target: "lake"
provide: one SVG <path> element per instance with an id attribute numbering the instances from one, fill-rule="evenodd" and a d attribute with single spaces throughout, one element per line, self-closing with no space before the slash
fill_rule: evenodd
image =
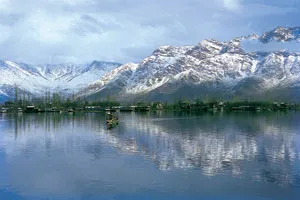
<path id="1" fill-rule="evenodd" d="M 151 113 L 119 113 L 120 123 L 115 129 L 106 130 L 105 113 L 41 114 L 0 114 L 0 199 L 15 200 L 27 199 L 42 200 L 130 199 L 197 199 L 220 200 L 240 200 L 299 199 L 300 195 L 300 113 L 295 112 L 263 113 L 208 113 L 204 114 L 177 112 L 155 112 Z"/>

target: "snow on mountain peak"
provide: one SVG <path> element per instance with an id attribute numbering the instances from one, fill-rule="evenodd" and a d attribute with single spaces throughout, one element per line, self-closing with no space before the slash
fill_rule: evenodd
<path id="1" fill-rule="evenodd" d="M 259 36 L 255 34 L 244 37 L 237 37 L 223 42 L 212 39 L 204 40 L 193 46 L 161 46 L 138 64 L 130 63 L 123 65 L 116 63 L 111 63 L 95 61 L 87 64 L 77 65 L 73 64 L 43 65 L 34 66 L 6 61 L 0 61 L 0 74 L 7 78 L 0 80 L 0 91 L 4 94 L 9 94 L 8 90 L 16 85 L 21 88 L 35 94 L 42 94 L 48 88 L 58 91 L 79 91 L 76 96 L 94 96 L 100 92 L 102 99 L 107 95 L 126 100 L 144 97 L 151 99 L 159 99 L 167 97 L 174 98 L 182 98 L 183 94 L 188 97 L 212 95 L 216 97 L 224 96 L 243 96 L 251 99 L 257 96 L 264 97 L 265 93 L 275 90 L 274 94 L 281 98 L 289 96 L 294 98 L 298 97 L 293 91 L 300 92 L 300 52 L 292 53 L 282 48 L 278 50 L 254 50 L 248 51 L 243 44 L 250 41 L 260 45 L 300 40 L 300 27 L 289 28 L 283 27 L 278 27 Z"/>
<path id="2" fill-rule="evenodd" d="M 278 89 L 286 87 L 290 85 L 300 85 L 300 53 L 291 53 L 282 49 L 273 52 L 259 51 L 253 51 L 247 52 L 243 47 L 242 42 L 247 41 L 256 41 L 262 43 L 267 43 L 273 41 L 288 41 L 300 39 L 300 27 L 290 28 L 278 27 L 272 31 L 264 33 L 261 37 L 255 34 L 244 37 L 240 37 L 234 38 L 230 41 L 221 42 L 213 39 L 204 40 L 194 46 L 162 46 L 155 50 L 152 55 L 144 59 L 137 65 L 135 70 L 128 69 L 123 66 L 112 71 L 88 88 L 84 94 L 91 94 L 103 91 L 108 88 L 112 91 L 115 97 L 128 100 L 144 96 L 148 96 L 148 98 L 161 98 L 178 94 L 184 94 L 192 96 L 203 95 L 203 88 L 206 94 L 211 94 L 217 90 L 217 96 L 240 95 L 253 96 L 258 95 L 264 95 L 266 91 Z M 191 92 L 185 91 L 179 88 L 190 88 Z"/>
<path id="3" fill-rule="evenodd" d="M 23 91 L 31 93 L 35 95 L 42 95 L 48 90 L 52 90 L 52 92 L 69 91 L 76 91 L 82 87 L 84 87 L 91 82 L 98 80 L 103 74 L 116 68 L 121 65 L 117 63 L 101 62 L 96 62 L 85 64 L 78 65 L 71 63 L 64 64 L 46 65 L 29 65 L 21 63 L 17 63 L 10 61 L 0 61 L 0 75 L 5 78 L 0 79 L 0 87 L 1 93 L 13 96 L 13 88 L 17 87 Z"/>
<path id="4" fill-rule="evenodd" d="M 265 33 L 259 38 L 261 42 L 266 43 L 273 41 L 273 40 L 279 42 L 283 42 L 295 40 L 299 40 L 300 38 L 300 27 L 284 27 L 278 26 L 280 27 L 277 27 L 273 30 Z"/>

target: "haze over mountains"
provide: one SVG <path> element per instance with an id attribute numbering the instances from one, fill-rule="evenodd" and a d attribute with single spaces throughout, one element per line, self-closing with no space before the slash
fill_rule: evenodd
<path id="1" fill-rule="evenodd" d="M 171 101 L 183 98 L 193 99 L 197 98 L 226 99 L 238 98 L 242 99 L 275 100 L 288 100 L 295 101 L 299 100 L 300 82 L 300 49 L 294 48 L 292 52 L 287 49 L 279 49 L 275 51 L 261 49 L 254 51 L 249 51 L 246 45 L 252 42 L 263 44 L 280 44 L 294 41 L 297 47 L 300 36 L 300 27 L 289 28 L 278 27 L 273 30 L 265 33 L 261 36 L 253 35 L 235 38 L 227 42 L 222 42 L 212 39 L 204 40 L 193 46 L 162 46 L 155 50 L 153 54 L 136 64 L 132 63 L 124 64 L 101 62 L 97 61 L 82 65 L 69 64 L 36 66 L 5 61 L 0 61 L 0 94 L 3 99 L 13 97 L 13 92 L 12 88 L 17 87 L 36 96 L 43 95 L 46 89 L 56 92 L 70 93 L 75 92 L 77 97 L 84 97 L 95 100 L 109 96 L 115 99 L 123 101 L 145 100 L 149 101 L 162 100 Z"/>

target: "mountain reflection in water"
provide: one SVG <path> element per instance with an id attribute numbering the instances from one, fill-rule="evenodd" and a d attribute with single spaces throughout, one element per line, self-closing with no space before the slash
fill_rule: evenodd
<path id="1" fill-rule="evenodd" d="M 174 112 L 140 113 L 120 113 L 120 125 L 114 129 L 108 131 L 105 122 L 105 115 L 100 113 L 78 114 L 24 114 L 14 115 L 4 114 L 0 115 L 0 164 L 8 174 L 0 173 L 0 188 L 11 188 L 24 195 L 51 195 L 55 194 L 76 195 L 76 193 L 93 195 L 102 193 L 109 194 L 135 192 L 137 187 L 143 190 L 155 190 L 175 178 L 167 173 L 177 174 L 183 179 L 185 173 L 199 173 L 206 177 L 226 177 L 238 182 L 259 183 L 268 183 L 279 188 L 300 188 L 300 113 L 264 113 L 198 114 Z M 160 178 L 160 173 L 169 176 L 169 180 Z M 172 185 L 164 190 L 170 191 L 177 187 Z M 130 180 L 125 185 L 123 180 Z"/>

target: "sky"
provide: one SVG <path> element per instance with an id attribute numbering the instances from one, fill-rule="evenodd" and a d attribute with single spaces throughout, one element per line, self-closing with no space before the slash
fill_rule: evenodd
<path id="1" fill-rule="evenodd" d="M 163 45 L 194 45 L 205 39 L 229 40 L 234 37 L 250 35 L 254 33 L 259 34 L 273 29 L 277 26 L 300 26 L 300 0 L 164 0 L 0 0 L 0 59 L 35 64 L 48 64 L 72 62 L 77 63 L 84 63 L 94 60 L 111 61 L 123 63 L 140 61 L 147 56 L 151 55 L 156 48 Z"/>

